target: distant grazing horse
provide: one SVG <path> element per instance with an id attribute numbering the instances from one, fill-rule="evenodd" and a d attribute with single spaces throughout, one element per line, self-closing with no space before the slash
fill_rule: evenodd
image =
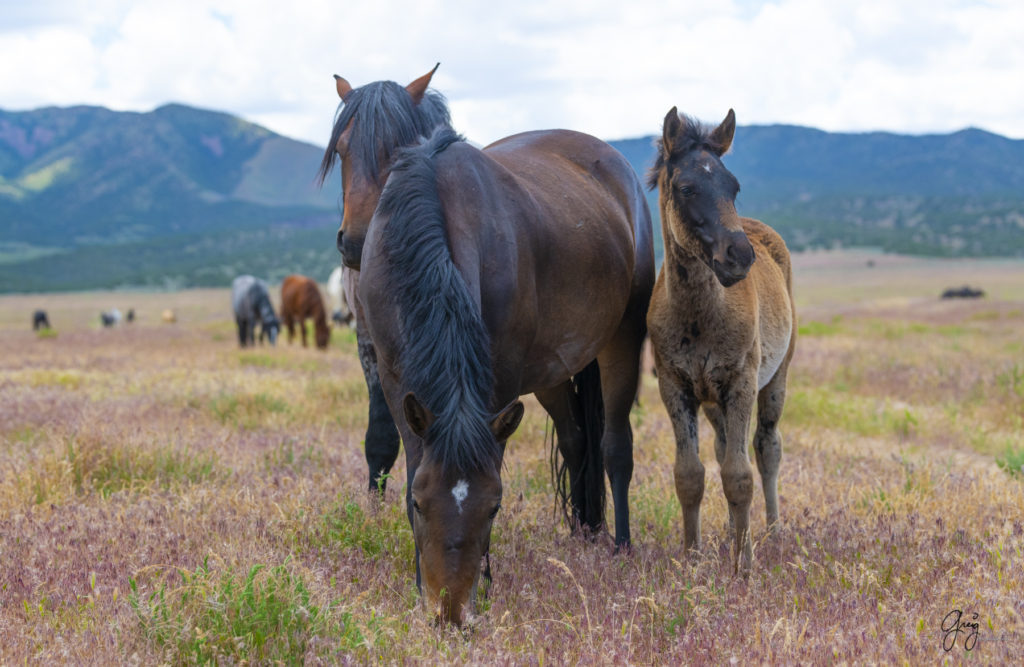
<path id="1" fill-rule="evenodd" d="M 716 433 L 715 447 L 734 536 L 734 568 L 748 574 L 752 556 L 749 526 L 749 511 L 753 490 L 752 471 L 747 452 L 748 428 L 756 397 L 758 418 L 754 447 L 764 490 L 768 528 L 773 530 L 778 520 L 777 478 L 782 443 L 777 427 L 785 400 L 787 370 L 795 348 L 795 314 L 789 253 L 781 237 L 764 223 L 737 215 L 734 201 L 740 185 L 719 159 L 730 148 L 736 127 L 732 109 L 718 128 L 706 127 L 678 113 L 675 107 L 666 115 L 656 163 L 650 174 L 649 186 L 658 186 L 665 256 L 653 293 L 648 319 L 661 395 L 673 424 L 676 440 L 675 487 L 683 512 L 685 549 L 700 548 L 700 504 L 705 487 L 704 468 L 698 454 L 697 410 L 702 406 Z"/>
<path id="2" fill-rule="evenodd" d="M 52 328 L 49 322 L 46 311 L 42 310 L 36 310 L 33 314 L 33 330 L 37 331 L 40 329 L 48 329 Z"/>
<path id="3" fill-rule="evenodd" d="M 610 480 L 614 503 L 616 545 L 629 545 L 628 491 L 633 467 L 629 413 L 636 395 L 647 308 L 654 277 L 651 221 L 643 190 L 630 164 L 614 148 L 588 135 L 562 130 L 523 133 L 498 141 L 481 151 L 465 142 L 449 128 L 441 128 L 425 144 L 399 152 L 366 236 L 358 294 L 378 354 L 381 382 L 405 443 L 408 470 L 407 501 L 416 547 L 418 584 L 425 583 L 427 604 L 443 621 L 461 624 L 466 607 L 474 603 L 481 560 L 488 552 L 491 528 L 502 501 L 501 468 L 506 442 L 523 417 L 522 394 L 533 392 L 554 420 L 560 450 L 567 462 L 574 517 L 596 532 L 604 522 L 604 471 Z M 600 429 L 588 439 L 586 426 Z"/>
<path id="4" fill-rule="evenodd" d="M 165 309 L 162 313 L 162 319 L 164 323 L 172 324 L 176 322 L 176 315 L 174 309 Z"/>
<path id="5" fill-rule="evenodd" d="M 380 81 L 354 88 L 343 78 L 335 75 L 335 88 L 342 102 L 337 113 L 332 134 L 320 168 L 321 185 L 338 160 L 341 164 L 344 211 L 337 242 L 345 268 L 345 291 L 357 293 L 362 244 L 385 182 L 396 149 L 413 144 L 437 127 L 450 127 L 449 111 L 443 96 L 428 87 L 436 67 L 406 86 L 390 81 Z M 399 435 L 380 385 L 375 347 L 362 320 L 361 306 L 357 296 L 348 302 L 355 316 L 358 352 L 369 395 L 368 425 L 365 436 L 365 455 L 368 466 L 368 486 L 370 491 L 384 493 L 388 474 L 399 453 Z"/>
<path id="6" fill-rule="evenodd" d="M 300 275 L 288 275 L 281 284 L 281 317 L 288 332 L 289 345 L 294 340 L 294 328 L 297 324 L 300 331 L 302 344 L 306 348 L 306 319 L 310 318 L 314 320 L 316 346 L 320 349 L 327 349 L 330 337 L 330 331 L 319 289 L 314 280 Z"/>
<path id="7" fill-rule="evenodd" d="M 334 267 L 328 279 L 327 285 L 327 289 L 332 305 L 332 320 L 339 325 L 347 325 L 353 328 L 356 326 L 354 313 L 350 307 L 346 293 L 342 267 Z"/>
<path id="8" fill-rule="evenodd" d="M 265 282 L 250 275 L 236 277 L 232 286 L 232 303 L 237 324 L 240 346 L 255 345 L 255 328 L 258 323 L 261 328 L 259 339 L 261 343 L 266 335 L 271 345 L 275 345 L 280 326 L 279 321 L 275 313 L 269 297 L 269 290 Z"/>
<path id="9" fill-rule="evenodd" d="M 966 285 L 958 288 L 948 288 L 942 293 L 941 297 L 942 299 L 965 298 L 981 298 L 985 296 L 984 290 L 976 289 Z"/>
<path id="10" fill-rule="evenodd" d="M 102 326 L 107 328 L 112 327 L 121 322 L 122 318 L 122 315 L 118 308 L 114 308 L 108 311 L 102 312 L 101 311 L 100 318 Z"/>
<path id="11" fill-rule="evenodd" d="M 126 322 L 131 323 L 133 323 L 135 319 L 135 310 L 130 308 L 127 312 L 126 315 Z"/>

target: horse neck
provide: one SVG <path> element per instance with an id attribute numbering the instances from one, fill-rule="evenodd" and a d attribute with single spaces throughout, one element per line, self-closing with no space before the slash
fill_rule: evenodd
<path id="1" fill-rule="evenodd" d="M 667 225 L 662 222 L 665 255 L 663 263 L 668 289 L 674 303 L 699 303 L 705 306 L 724 303 L 725 292 L 711 269 L 699 254 L 696 240 L 690 240 L 692 245 L 684 246 L 676 242 Z M 662 211 L 662 221 L 668 220 L 663 206 Z"/>

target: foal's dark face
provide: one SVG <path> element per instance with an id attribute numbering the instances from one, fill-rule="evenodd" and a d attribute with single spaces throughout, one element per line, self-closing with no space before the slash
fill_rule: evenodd
<path id="1" fill-rule="evenodd" d="M 665 119 L 663 142 L 663 162 L 658 180 L 668 219 L 662 222 L 667 225 L 676 244 L 685 248 L 697 248 L 700 256 L 723 286 L 728 287 L 745 278 L 755 258 L 752 246 L 746 236 L 735 208 L 735 200 L 740 188 L 738 181 L 720 160 L 731 144 L 735 128 L 735 117 L 731 109 L 722 124 L 711 133 L 707 141 L 694 141 L 692 130 L 673 108 Z"/>

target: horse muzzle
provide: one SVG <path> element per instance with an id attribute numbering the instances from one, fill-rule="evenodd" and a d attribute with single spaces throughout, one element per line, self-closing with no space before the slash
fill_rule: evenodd
<path id="1" fill-rule="evenodd" d="M 337 247 L 341 255 L 344 266 L 350 269 L 359 270 L 361 265 L 361 256 L 363 244 L 363 240 L 354 240 L 351 235 L 347 235 L 340 229 L 337 234 Z"/>
<path id="2" fill-rule="evenodd" d="M 743 232 L 730 232 L 724 242 L 719 245 L 712 257 L 712 269 L 720 284 L 724 287 L 730 287 L 744 279 L 747 275 L 756 258 L 753 248 L 749 240 Z"/>

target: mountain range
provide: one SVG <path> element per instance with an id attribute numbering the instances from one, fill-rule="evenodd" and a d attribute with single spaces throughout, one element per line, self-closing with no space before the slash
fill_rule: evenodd
<path id="1" fill-rule="evenodd" d="M 240 273 L 253 273 L 275 282 L 293 271 L 324 279 L 339 259 L 333 241 L 340 218 L 340 179 L 335 175 L 321 190 L 313 182 L 324 148 L 293 140 L 228 114 L 171 104 L 147 113 L 118 112 L 98 107 L 47 108 L 21 112 L 0 111 L 0 292 L 17 292 L 144 287 L 224 286 Z M 743 184 L 736 208 L 777 228 L 793 250 L 817 247 L 870 246 L 892 252 L 953 256 L 1024 256 L 1024 143 L 975 129 L 940 135 L 840 134 L 793 126 L 740 126 L 725 162 Z M 642 179 L 654 158 L 654 137 L 610 142 L 628 158 Z M 656 192 L 648 196 L 657 223 Z"/>

